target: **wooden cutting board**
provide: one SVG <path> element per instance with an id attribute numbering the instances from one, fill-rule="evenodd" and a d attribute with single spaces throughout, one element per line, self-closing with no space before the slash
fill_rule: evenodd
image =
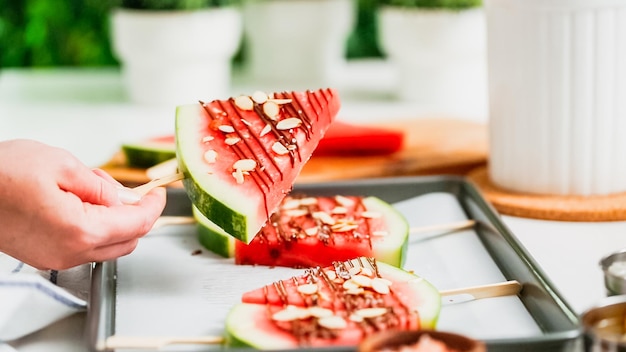
<path id="1" fill-rule="evenodd" d="M 403 149 L 390 155 L 362 156 L 313 156 L 305 166 L 297 180 L 298 183 L 305 183 L 363 178 L 420 175 L 451 174 L 464 175 L 474 168 L 486 164 L 488 152 L 487 139 L 487 128 L 484 124 L 463 120 L 443 118 L 422 118 L 418 119 L 385 122 L 384 126 L 388 128 L 396 128 L 406 132 Z M 148 181 L 145 170 L 127 167 L 122 153 L 118 152 L 109 162 L 101 167 L 125 185 L 134 185 Z"/>

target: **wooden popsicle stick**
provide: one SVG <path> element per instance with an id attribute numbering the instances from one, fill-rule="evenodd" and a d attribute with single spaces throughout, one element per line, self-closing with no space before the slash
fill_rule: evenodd
<path id="1" fill-rule="evenodd" d="M 471 295 L 476 299 L 496 297 L 513 295 L 517 295 L 522 289 L 522 285 L 516 280 L 511 280 L 509 281 L 492 284 L 483 285 L 440 291 L 441 296 L 447 296 L 467 294 Z"/>
<path id="2" fill-rule="evenodd" d="M 158 349 L 170 345 L 194 344 L 195 345 L 218 345 L 224 343 L 224 338 L 220 336 L 179 337 L 171 336 L 126 336 L 114 335 L 107 338 L 105 342 L 106 349 Z"/>
<path id="3" fill-rule="evenodd" d="M 159 349 L 169 345 L 188 344 L 223 344 L 224 338 L 220 336 L 183 337 L 153 336 L 144 337 L 138 336 L 124 336 L 114 335 L 107 338 L 105 343 L 106 349 Z M 520 292 L 522 286 L 517 280 L 512 280 L 504 282 L 440 291 L 442 297 L 448 296 L 466 294 L 470 295 L 477 299 L 515 295 Z"/>
<path id="4" fill-rule="evenodd" d="M 196 219 L 192 216 L 162 216 L 157 219 L 152 228 L 155 229 L 167 226 L 174 225 L 179 225 L 192 224 L 196 223 Z"/>
<path id="5" fill-rule="evenodd" d="M 430 234 L 421 236 L 411 237 L 409 241 L 412 243 L 419 242 L 427 240 L 447 234 L 461 230 L 473 227 L 476 223 L 476 221 L 471 219 L 456 222 L 415 227 L 409 229 L 409 233 L 412 235 L 430 233 Z"/>
<path id="6" fill-rule="evenodd" d="M 157 187 L 161 187 L 180 180 L 184 178 L 184 173 L 177 173 L 171 175 L 159 178 L 133 188 L 131 189 L 142 196 L 146 194 L 151 190 Z"/>
<path id="7" fill-rule="evenodd" d="M 431 225 L 411 228 L 409 230 L 409 234 L 416 234 L 434 232 L 433 235 L 416 238 L 417 241 L 420 241 L 435 237 L 452 232 L 472 227 L 476 223 L 475 220 L 467 220 L 451 223 Z M 161 216 L 154 225 L 153 229 L 170 225 L 189 224 L 194 223 L 196 220 L 191 216 Z"/>

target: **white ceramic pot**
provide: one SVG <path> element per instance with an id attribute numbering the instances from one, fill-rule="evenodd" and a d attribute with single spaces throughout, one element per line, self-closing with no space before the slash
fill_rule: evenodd
<path id="1" fill-rule="evenodd" d="M 246 50 L 246 69 L 252 80 L 260 87 L 267 89 L 312 89 L 334 85 L 334 79 L 346 63 L 345 54 L 347 40 L 355 24 L 355 0 L 245 0 L 243 9 Z"/>
<path id="2" fill-rule="evenodd" d="M 135 102 L 149 104 L 180 104 L 227 97 L 230 93 L 231 73 L 231 62 L 240 45 L 243 32 L 243 25 L 240 11 L 235 8 L 218 8 L 195 11 L 153 11 L 117 9 L 113 12 L 111 20 L 113 49 L 121 64 L 130 99 Z"/>
<path id="3" fill-rule="evenodd" d="M 587 196 L 626 192 L 626 0 L 485 0 L 488 21 L 490 120 L 490 139 L 489 172 L 492 182 L 503 188 L 525 193 Z"/>
<path id="4" fill-rule="evenodd" d="M 397 70 L 398 80 L 396 95 L 402 100 L 416 102 L 431 107 L 459 106 L 458 111 L 486 111 L 487 103 L 487 94 L 485 20 L 482 8 L 478 8 L 459 11 L 383 6 L 378 11 L 379 28 L 378 37 L 381 49 Z"/>

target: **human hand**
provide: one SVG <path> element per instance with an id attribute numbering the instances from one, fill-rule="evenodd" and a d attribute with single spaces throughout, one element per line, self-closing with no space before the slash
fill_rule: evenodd
<path id="1" fill-rule="evenodd" d="M 104 261 L 128 254 L 134 250 L 140 237 L 146 234 L 160 215 L 165 205 L 165 190 L 161 188 L 154 189 L 132 205 L 133 195 L 102 170 L 91 170 L 67 151 L 28 140 L 13 140 L 0 143 L 0 241 L 1 251 L 39 269 L 64 269 L 94 261 Z"/>

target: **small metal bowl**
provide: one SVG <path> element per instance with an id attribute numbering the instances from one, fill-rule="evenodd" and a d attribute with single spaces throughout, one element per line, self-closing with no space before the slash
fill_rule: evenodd
<path id="1" fill-rule="evenodd" d="M 611 254 L 601 259 L 600 264 L 604 274 L 604 281 L 608 296 L 626 294 L 626 248 Z"/>
<path id="2" fill-rule="evenodd" d="M 481 341 L 470 338 L 466 336 L 449 332 L 430 330 L 411 330 L 407 331 L 385 331 L 371 335 L 362 341 L 358 347 L 358 352 L 394 351 L 409 347 L 416 344 L 420 339 L 426 335 L 434 340 L 442 342 L 450 349 L 460 352 L 487 352 L 486 345 Z"/>
<path id="3" fill-rule="evenodd" d="M 584 343 L 585 351 L 590 352 L 626 352 L 626 295 L 615 295 L 606 298 L 598 304 L 584 312 L 580 318 Z"/>

